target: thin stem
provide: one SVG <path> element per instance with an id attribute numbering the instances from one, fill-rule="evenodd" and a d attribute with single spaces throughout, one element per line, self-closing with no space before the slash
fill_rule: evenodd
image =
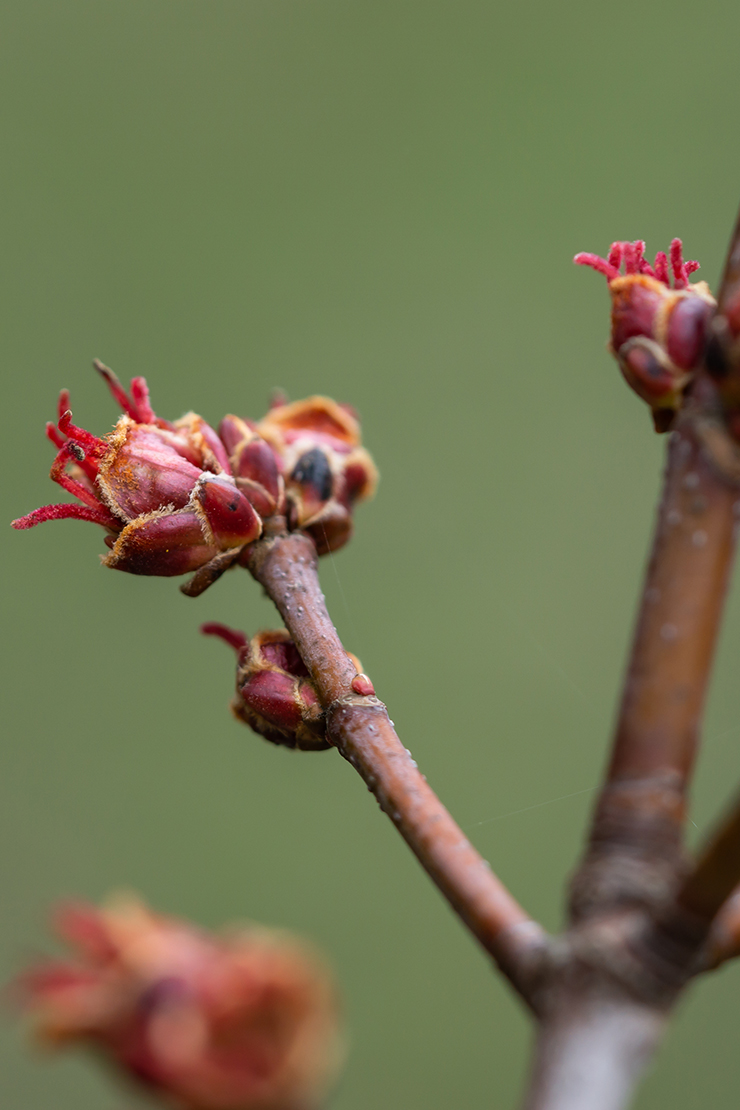
<path id="1" fill-rule="evenodd" d="M 383 705 L 377 698 L 356 695 L 350 686 L 357 673 L 343 647 L 328 614 L 318 578 L 316 549 L 310 538 L 300 533 L 280 533 L 265 538 L 253 547 L 248 567 L 277 607 L 315 683 L 327 715 L 327 737 L 360 774 L 443 895 L 526 1000 L 532 1004 L 533 982 L 538 958 L 545 945 L 545 935 L 492 872 L 489 865 L 472 846 L 427 783 L 408 751 L 402 745 Z"/>
<path id="2" fill-rule="evenodd" d="M 740 956 L 740 885 L 726 901 L 712 922 L 704 949 L 702 964 L 700 970 L 713 970 L 730 960 Z"/>

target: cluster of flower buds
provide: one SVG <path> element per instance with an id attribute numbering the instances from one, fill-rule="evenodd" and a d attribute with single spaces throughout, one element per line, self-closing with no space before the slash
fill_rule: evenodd
<path id="1" fill-rule="evenodd" d="M 645 259 L 644 241 L 613 243 L 606 259 L 586 252 L 576 255 L 574 262 L 594 268 L 607 277 L 612 303 L 610 347 L 628 384 L 651 408 L 656 431 L 664 432 L 670 429 L 688 388 L 703 359 L 710 323 L 717 305 L 706 282 L 689 282 L 690 275 L 700 267 L 696 261 L 684 261 L 681 239 L 673 239 L 669 256 L 659 251 L 652 266 Z M 673 278 L 672 289 L 669 274 L 669 260 Z"/>
<path id="2" fill-rule="evenodd" d="M 103 561 L 109 567 L 141 575 L 173 576 L 216 565 L 230 566 L 261 533 L 261 521 L 250 502 L 237 487 L 229 469 L 227 454 L 215 431 L 193 412 L 172 423 L 157 417 L 150 405 L 145 379 L 135 377 L 127 394 L 114 374 L 100 363 L 95 363 L 124 411 L 113 432 L 103 440 L 72 424 L 68 391 L 60 393 L 57 425 L 47 424 L 47 434 L 59 450 L 51 469 L 51 478 L 81 502 L 45 506 L 13 522 L 15 528 L 26 529 L 48 520 L 75 518 L 99 523 L 107 530 L 106 543 L 111 550 Z"/>
<path id="3" fill-rule="evenodd" d="M 145 379 L 135 377 L 127 394 L 112 371 L 97 361 L 95 365 L 124 411 L 113 432 L 102 439 L 72 424 L 68 391 L 60 393 L 57 424 L 47 424 L 47 434 L 58 450 L 49 476 L 80 502 L 44 506 L 12 522 L 15 528 L 27 529 L 45 521 L 74 518 L 103 525 L 109 550 L 104 565 L 136 574 L 169 576 L 196 572 L 183 591 L 196 596 L 235 563 L 247 560 L 249 546 L 261 535 L 264 520 L 276 514 L 287 515 L 288 527 L 309 530 L 321 554 L 336 549 L 350 537 L 352 504 L 373 493 L 378 476 L 369 455 L 360 445 L 359 425 L 352 414 L 325 397 L 276 406 L 260 424 L 232 416 L 224 417 L 218 433 L 193 412 L 173 422 L 158 418 L 151 407 Z"/>
<path id="4" fill-rule="evenodd" d="M 324 750 L 331 746 L 326 739 L 325 718 L 316 689 L 305 665 L 288 632 L 284 630 L 260 631 L 250 640 L 241 632 L 217 623 L 207 623 L 201 626 L 202 633 L 220 637 L 237 652 L 236 693 L 231 705 L 234 715 L 260 735 L 276 744 L 302 750 Z M 367 684 L 367 688 L 356 692 L 374 693 L 357 657 L 349 654 L 358 674 L 358 680 Z"/>
<path id="5" fill-rule="evenodd" d="M 181 1110 L 311 1110 L 321 1104 L 342 1057 L 335 989 L 324 965 L 301 942 L 275 931 L 253 926 L 221 935 L 209 935 L 186 922 L 154 914 L 139 902 L 128 898 L 99 909 L 85 904 L 68 905 L 57 914 L 57 931 L 76 950 L 74 957 L 43 963 L 28 971 L 17 983 L 38 1039 L 50 1045 L 85 1044 L 99 1051 L 127 1075 Z"/>

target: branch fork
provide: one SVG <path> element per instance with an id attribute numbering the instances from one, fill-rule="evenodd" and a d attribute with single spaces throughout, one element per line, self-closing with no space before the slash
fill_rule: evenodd
<path id="1" fill-rule="evenodd" d="M 452 819 L 397 736 L 384 704 L 374 695 L 362 696 L 351 689 L 357 673 L 331 622 L 318 582 L 316 550 L 308 535 L 285 532 L 279 521 L 250 548 L 248 567 L 276 605 L 318 691 L 325 716 L 327 741 L 355 768 L 457 914 L 491 956 L 535 1016 L 539 1027 L 533 1074 L 525 1110 L 622 1110 L 661 1037 L 673 1007 L 691 978 L 740 952 L 740 802 L 695 864 L 689 859 L 684 842 L 687 796 L 699 744 L 702 713 L 733 559 L 740 507 L 740 454 L 727 405 L 733 391 L 719 387 L 699 363 L 688 365 L 710 329 L 713 301 L 708 292 L 689 284 L 687 272 L 672 292 L 659 257 L 657 271 L 648 275 L 642 244 L 633 256 L 622 243 L 622 253 L 597 266 L 620 291 L 621 368 L 636 391 L 634 341 L 626 341 L 630 310 L 618 270 L 621 258 L 632 259 L 636 301 L 657 293 L 664 315 L 679 309 L 695 330 L 683 346 L 660 358 L 672 376 L 660 398 L 641 392 L 654 407 L 656 431 L 672 429 L 661 501 L 611 754 L 583 860 L 572 881 L 567 931 L 551 939 L 513 898 Z M 659 313 L 643 345 L 648 354 L 666 337 Z M 723 285 L 719 312 L 728 299 Z M 671 249 L 678 261 L 680 242 Z"/>

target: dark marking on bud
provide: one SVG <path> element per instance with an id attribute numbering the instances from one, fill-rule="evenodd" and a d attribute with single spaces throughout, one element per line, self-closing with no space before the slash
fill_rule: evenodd
<path id="1" fill-rule="evenodd" d="M 294 481 L 299 484 L 306 484 L 312 486 L 320 500 L 326 501 L 331 497 L 333 482 L 333 476 L 329 462 L 324 452 L 317 447 L 303 454 L 296 464 L 291 476 Z"/>

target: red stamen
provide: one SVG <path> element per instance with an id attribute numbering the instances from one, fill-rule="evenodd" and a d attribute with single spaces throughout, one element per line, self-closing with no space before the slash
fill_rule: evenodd
<path id="1" fill-rule="evenodd" d="M 58 430 L 55 424 L 51 422 L 46 422 L 46 434 L 50 441 L 59 449 L 63 447 L 67 441 L 65 436 L 62 435 Z"/>
<path id="2" fill-rule="evenodd" d="M 594 254 L 586 252 L 581 252 L 575 256 L 573 260 L 575 264 L 589 266 L 605 276 L 610 283 L 612 281 L 619 276 L 619 269 L 609 261 Z"/>
<path id="3" fill-rule="evenodd" d="M 665 252 L 660 251 L 656 253 L 654 271 L 655 269 L 655 277 L 668 287 L 669 281 L 668 260 Z"/>
<path id="4" fill-rule="evenodd" d="M 618 271 L 619 271 L 623 259 L 624 249 L 624 244 L 621 240 L 616 242 L 612 243 L 607 259 L 608 263 Z"/>
<path id="5" fill-rule="evenodd" d="M 70 393 L 68 389 L 62 389 L 60 392 L 57 404 L 57 416 L 58 422 L 62 417 L 70 408 Z"/>
<path id="6" fill-rule="evenodd" d="M 65 443 L 60 450 L 55 459 L 50 470 L 50 478 L 89 507 L 97 509 L 100 507 L 100 501 L 93 491 L 67 473 L 65 468 L 68 460 L 72 458 L 77 462 L 77 457 L 74 453 L 72 444 Z"/>
<path id="7" fill-rule="evenodd" d="M 575 256 L 574 263 L 582 265 L 587 265 L 601 273 L 611 282 L 618 276 L 623 262 L 625 274 L 645 274 L 670 287 L 668 257 L 665 252 L 660 251 L 656 254 L 654 266 L 651 266 L 645 257 L 645 241 L 637 240 L 633 242 L 617 241 L 612 243 L 606 260 L 592 253 L 582 252 Z M 680 239 L 673 239 L 670 249 L 670 260 L 674 278 L 674 286 L 678 289 L 686 288 L 689 283 L 689 275 L 699 269 L 699 263 L 695 261 L 684 262 L 682 252 L 682 243 Z"/>
<path id="8" fill-rule="evenodd" d="M 45 521 L 65 519 L 78 519 L 100 524 L 104 527 L 120 530 L 121 522 L 116 520 L 101 504 L 96 509 L 83 505 L 66 503 L 40 507 L 27 515 L 12 521 L 11 526 L 16 529 L 23 530 L 31 528 Z"/>
<path id="9" fill-rule="evenodd" d="M 139 423 L 155 423 L 156 416 L 150 404 L 148 386 L 144 377 L 134 377 L 131 382 L 130 391 L 137 414 L 135 418 Z"/>
<path id="10" fill-rule="evenodd" d="M 114 398 L 125 413 L 135 421 L 139 423 L 137 408 L 135 403 L 126 392 L 116 374 L 99 360 L 95 359 L 93 363 L 95 369 L 99 372 L 106 382 L 110 391 Z"/>
<path id="11" fill-rule="evenodd" d="M 72 414 L 68 409 L 59 419 L 59 430 L 84 448 L 86 452 L 98 458 L 103 456 L 109 448 L 108 442 L 93 435 L 85 430 L 74 425 L 71 420 Z"/>
<path id="12" fill-rule="evenodd" d="M 224 625 L 217 622 L 208 622 L 200 626 L 200 630 L 202 634 L 216 636 L 222 639 L 238 653 L 247 646 L 247 638 L 244 633 Z"/>
<path id="13" fill-rule="evenodd" d="M 678 237 L 672 240 L 670 247 L 670 254 L 671 264 L 674 276 L 674 287 L 678 289 L 685 288 L 688 284 L 688 274 L 683 260 L 682 249 L 682 242 Z"/>
<path id="14" fill-rule="evenodd" d="M 648 260 L 643 259 L 640 264 L 640 273 L 650 277 L 654 278 L 656 277 L 654 269 L 647 261 Z"/>
<path id="15" fill-rule="evenodd" d="M 645 245 L 643 241 L 636 241 L 632 243 L 630 242 L 624 244 L 624 258 L 625 274 L 635 274 L 640 272 L 640 265 Z"/>

